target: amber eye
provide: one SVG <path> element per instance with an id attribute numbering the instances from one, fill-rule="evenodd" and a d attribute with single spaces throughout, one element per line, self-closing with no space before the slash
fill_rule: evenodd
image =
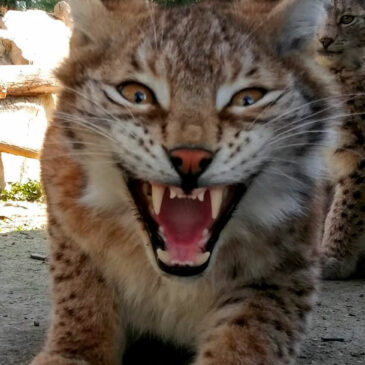
<path id="1" fill-rule="evenodd" d="M 144 105 L 155 104 L 156 100 L 154 95 L 152 91 L 147 87 L 139 83 L 135 82 L 126 82 L 121 84 L 118 88 L 119 93 L 127 100 L 133 104 Z"/>
<path id="2" fill-rule="evenodd" d="M 345 15 L 340 18 L 340 23 L 343 24 L 347 25 L 352 23 L 355 19 L 355 17 L 351 15 Z"/>
<path id="3" fill-rule="evenodd" d="M 254 104 L 264 97 L 265 93 L 266 95 L 266 90 L 261 88 L 248 88 L 250 89 L 245 89 L 240 91 L 234 95 L 230 102 L 229 106 L 246 107 L 250 106 Z"/>

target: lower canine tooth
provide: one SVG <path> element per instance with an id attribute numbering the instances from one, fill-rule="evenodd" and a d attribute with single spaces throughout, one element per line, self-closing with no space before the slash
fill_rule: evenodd
<path id="1" fill-rule="evenodd" d="M 164 264 L 168 265 L 172 264 L 170 262 L 170 256 L 168 252 L 159 248 L 157 250 L 157 256 Z"/>
<path id="2" fill-rule="evenodd" d="M 199 201 L 203 202 L 204 200 L 205 190 L 203 190 L 203 191 L 199 193 L 198 197 Z"/>
<path id="3" fill-rule="evenodd" d="M 200 254 L 195 258 L 194 263 L 195 266 L 200 266 L 206 263 L 208 260 L 210 256 L 210 252 L 207 251 L 207 252 Z"/>

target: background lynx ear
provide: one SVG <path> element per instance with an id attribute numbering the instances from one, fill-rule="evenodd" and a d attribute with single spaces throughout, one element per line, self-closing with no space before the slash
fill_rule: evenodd
<path id="1" fill-rule="evenodd" d="M 321 21 L 323 19 L 325 12 L 325 5 L 328 0 L 282 0 L 273 10 L 268 19 L 269 28 L 268 32 L 277 38 L 275 40 L 278 52 L 282 54 L 292 51 L 300 50 L 306 47 L 314 38 Z"/>

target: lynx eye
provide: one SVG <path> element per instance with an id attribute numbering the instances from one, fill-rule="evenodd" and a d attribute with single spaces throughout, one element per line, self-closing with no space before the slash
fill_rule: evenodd
<path id="1" fill-rule="evenodd" d="M 345 15 L 340 18 L 340 23 L 343 24 L 347 25 L 352 23 L 355 19 L 355 16 L 349 15 Z"/>
<path id="2" fill-rule="evenodd" d="M 142 84 L 135 82 L 125 82 L 120 85 L 117 89 L 121 96 L 131 103 L 139 105 L 147 105 L 156 103 L 156 99 L 152 91 L 147 87 Z"/>
<path id="3" fill-rule="evenodd" d="M 266 95 L 266 90 L 261 88 L 249 88 L 240 91 L 233 96 L 229 105 L 229 106 L 244 107 L 248 107 L 254 104 L 264 97 L 265 93 Z"/>

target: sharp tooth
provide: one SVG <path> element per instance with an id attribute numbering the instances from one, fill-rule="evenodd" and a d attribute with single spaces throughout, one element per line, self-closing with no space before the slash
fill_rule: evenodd
<path id="1" fill-rule="evenodd" d="M 177 192 L 175 188 L 171 187 L 170 188 L 170 199 L 172 199 L 176 198 L 177 194 Z"/>
<path id="2" fill-rule="evenodd" d="M 199 194 L 198 197 L 199 201 L 203 202 L 204 201 L 204 197 L 205 193 L 206 190 L 202 190 Z"/>
<path id="3" fill-rule="evenodd" d="M 187 266 L 194 267 L 194 262 L 190 261 L 186 261 L 182 262 L 177 260 L 173 260 L 171 263 L 171 265 L 176 266 Z"/>
<path id="4" fill-rule="evenodd" d="M 194 266 L 200 266 L 206 263 L 208 260 L 210 256 L 210 252 L 207 251 L 207 252 L 200 254 L 195 258 L 194 262 Z"/>
<path id="5" fill-rule="evenodd" d="M 171 265 L 170 258 L 170 256 L 168 252 L 159 248 L 157 250 L 157 256 L 161 262 L 162 260 L 162 262 L 167 265 Z"/>
<path id="6" fill-rule="evenodd" d="M 209 188 L 211 201 L 212 218 L 215 219 L 217 218 L 220 211 L 221 206 L 223 197 L 223 194 L 224 188 L 211 188 L 210 190 Z"/>
<path id="7" fill-rule="evenodd" d="M 161 206 L 164 194 L 165 188 L 165 187 L 158 185 L 152 184 L 152 201 L 155 214 L 158 215 L 160 214 Z"/>

